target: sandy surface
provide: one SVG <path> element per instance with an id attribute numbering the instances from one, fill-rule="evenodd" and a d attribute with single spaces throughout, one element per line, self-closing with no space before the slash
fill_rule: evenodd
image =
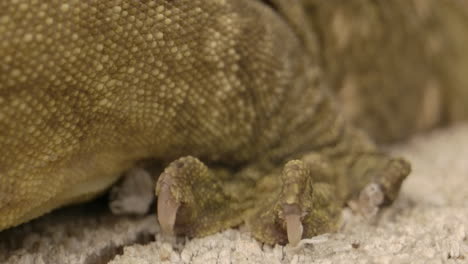
<path id="1" fill-rule="evenodd" d="M 394 147 L 392 151 L 413 161 L 413 173 L 405 183 L 400 197 L 392 208 L 382 211 L 377 221 L 370 223 L 352 216 L 340 232 L 319 237 L 295 251 L 286 247 L 267 247 L 253 240 L 245 230 L 229 230 L 209 237 L 187 241 L 181 237 L 175 249 L 161 241 L 154 215 L 143 217 L 126 217 L 109 215 L 103 200 L 89 204 L 60 210 L 25 225 L 0 233 L 0 263 L 83 263 L 87 264 L 104 263 L 120 264 L 129 263 L 244 263 L 459 263 L 468 262 L 468 243 L 466 239 L 468 226 L 468 124 L 418 137 L 406 144 Z"/>

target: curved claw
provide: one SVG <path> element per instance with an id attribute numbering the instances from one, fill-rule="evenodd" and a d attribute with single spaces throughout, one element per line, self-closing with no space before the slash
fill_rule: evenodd
<path id="1" fill-rule="evenodd" d="M 177 212 L 179 208 L 180 204 L 175 199 L 172 194 L 170 190 L 170 184 L 162 182 L 161 184 L 160 191 L 158 196 L 157 209 L 157 217 L 163 233 L 167 235 L 174 235 L 174 228 Z"/>
<path id="2" fill-rule="evenodd" d="M 362 190 L 359 196 L 358 201 L 359 205 L 359 210 L 364 217 L 370 219 L 377 215 L 379 209 L 383 203 L 385 198 L 382 188 L 378 184 L 374 183 L 370 183 Z"/>
<path id="3" fill-rule="evenodd" d="M 384 193 L 382 189 L 378 184 L 374 183 L 370 183 L 361 191 L 360 196 L 359 198 L 362 203 L 366 203 L 370 205 L 378 207 L 379 206 L 384 202 L 384 197 L 385 199 Z"/>
<path id="4" fill-rule="evenodd" d="M 302 238 L 303 228 L 300 218 L 300 215 L 296 214 L 285 215 L 285 217 L 287 233 L 288 240 L 291 246 L 295 246 L 299 243 Z"/>

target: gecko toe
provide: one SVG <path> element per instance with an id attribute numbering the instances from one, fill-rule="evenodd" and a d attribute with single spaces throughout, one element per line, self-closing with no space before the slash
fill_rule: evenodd
<path id="1" fill-rule="evenodd" d="M 323 168 L 323 164 L 300 160 L 293 160 L 286 163 L 275 185 L 267 186 L 273 190 L 266 189 L 266 185 L 258 185 L 262 188 L 258 192 L 271 193 L 270 196 L 264 194 L 263 200 L 259 200 L 258 204 L 261 204 L 247 221 L 249 227 L 255 237 L 260 240 L 268 244 L 288 244 L 293 247 L 296 247 L 302 239 L 312 237 L 322 233 L 332 232 L 337 229 L 338 225 L 341 206 L 340 200 L 336 195 L 336 189 L 330 184 L 322 180 L 324 179 L 331 178 Z M 277 188 L 275 192 L 273 188 Z"/>
<path id="2" fill-rule="evenodd" d="M 239 199 L 234 199 L 223 189 L 223 185 L 218 174 L 220 170 L 210 169 L 195 157 L 187 156 L 178 159 L 170 163 L 159 177 L 156 186 L 158 220 L 163 234 L 167 236 L 181 235 L 185 235 L 189 237 L 204 236 L 217 232 L 225 228 L 235 226 L 241 223 L 243 219 L 243 214 L 246 209 L 250 207 L 250 203 L 244 203 Z"/>

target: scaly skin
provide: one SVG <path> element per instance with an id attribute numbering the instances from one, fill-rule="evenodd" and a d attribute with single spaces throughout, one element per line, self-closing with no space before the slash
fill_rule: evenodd
<path id="1" fill-rule="evenodd" d="M 246 222 L 255 237 L 267 243 L 297 243 L 300 238 L 336 230 L 340 209 L 349 199 L 356 198 L 365 186 L 375 186 L 384 197 L 370 206 L 378 207 L 392 202 L 410 169 L 405 161 L 389 157 L 378 150 L 366 133 L 381 141 L 403 138 L 415 132 L 466 116 L 466 90 L 460 73 L 448 74 L 448 61 L 464 67 L 463 60 L 454 55 L 465 39 L 458 34 L 465 22 L 463 13 L 446 23 L 443 14 L 456 14 L 455 1 L 430 2 L 427 14 L 416 20 L 411 12 L 404 14 L 400 11 L 419 1 L 394 0 L 380 7 L 363 0 L 343 1 L 305 0 L 301 3 L 282 0 L 263 1 L 245 0 L 111 0 L 107 1 L 55 0 L 37 1 L 7 0 L 0 3 L 0 230 L 20 224 L 61 206 L 91 199 L 114 183 L 120 175 L 140 161 L 149 159 L 167 168 L 159 178 L 157 186 L 159 219 L 164 231 L 193 236 L 202 236 Z M 389 16 L 389 20 L 401 22 L 401 30 L 377 23 L 374 15 L 378 10 L 402 16 Z M 398 38 L 379 52 L 385 35 L 373 39 L 374 33 L 387 30 L 394 36 L 419 35 L 416 39 Z M 427 40 L 444 40 L 457 39 L 451 48 L 421 49 Z M 440 67 L 433 67 L 429 60 L 441 57 Z M 361 131 L 351 126 L 344 117 L 365 129 Z M 401 109 L 390 108 L 403 97 Z M 355 34 L 338 31 L 345 25 Z M 334 25 L 335 31 L 328 32 L 328 24 Z M 438 14 L 433 14 L 438 7 L 445 6 Z M 400 64 L 418 73 L 413 75 Z M 360 22 L 352 17 L 362 15 Z M 373 58 L 383 53 L 381 60 Z"/>

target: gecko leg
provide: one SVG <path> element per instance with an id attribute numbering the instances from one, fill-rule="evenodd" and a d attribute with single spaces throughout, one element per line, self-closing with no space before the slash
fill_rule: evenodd
<path id="1" fill-rule="evenodd" d="M 221 169 L 210 169 L 197 159 L 188 155 L 171 163 L 159 177 L 156 188 L 156 193 L 158 197 L 157 207 L 158 219 L 164 234 L 183 234 L 190 237 L 197 236 L 204 236 L 221 230 L 227 228 L 238 225 L 244 220 L 244 213 L 252 204 L 253 200 L 248 199 L 249 193 L 249 185 L 239 186 L 243 184 L 238 182 L 231 184 L 227 181 L 222 180 L 231 173 Z M 234 191 L 240 187 L 243 191 Z M 250 185 L 252 190 L 255 185 Z"/>

